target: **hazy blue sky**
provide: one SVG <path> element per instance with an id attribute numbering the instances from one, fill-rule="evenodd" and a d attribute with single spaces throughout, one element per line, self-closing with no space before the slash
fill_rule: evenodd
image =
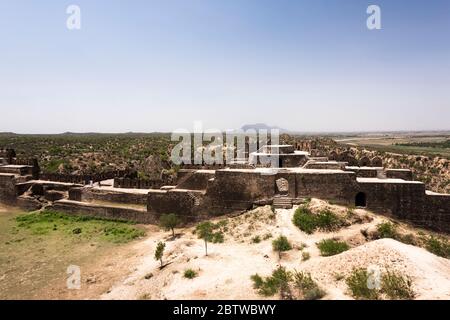
<path id="1" fill-rule="evenodd" d="M 108 132 L 143 131 L 169 131 L 179 128 L 191 129 L 195 120 L 202 120 L 206 128 L 237 128 L 246 123 L 262 122 L 298 131 L 403 130 L 450 129 L 450 1 L 372 0 L 313 0 L 309 1 L 265 0 L 202 0 L 121 1 L 106 0 L 40 1 L 0 0 L 0 131 L 29 132 L 99 131 Z M 382 11 L 382 30 L 369 31 L 366 26 L 368 4 L 378 4 Z M 81 30 L 69 31 L 66 27 L 66 7 L 75 3 L 81 7 Z"/>

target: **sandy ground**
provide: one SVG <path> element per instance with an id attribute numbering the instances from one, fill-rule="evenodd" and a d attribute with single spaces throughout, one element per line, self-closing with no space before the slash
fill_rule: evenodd
<path id="1" fill-rule="evenodd" d="M 332 233 L 317 232 L 312 235 L 305 234 L 292 224 L 292 216 L 295 210 L 277 210 L 275 220 L 265 219 L 270 213 L 270 207 L 258 208 L 257 219 L 252 219 L 249 212 L 247 217 L 230 218 L 232 231 L 226 234 L 225 242 L 221 244 L 208 244 L 209 254 L 205 256 L 204 243 L 192 234 L 192 229 L 182 229 L 176 240 L 171 240 L 168 233 L 156 232 L 142 242 L 135 244 L 137 251 L 141 251 L 141 257 L 131 272 L 123 281 L 119 281 L 99 298 L 104 299 L 263 299 L 254 290 L 250 278 L 252 274 L 269 275 L 280 264 L 291 270 L 304 270 L 310 272 L 312 276 L 327 293 L 324 299 L 350 299 L 344 280 L 336 280 L 336 274 L 347 276 L 354 267 L 366 267 L 375 265 L 384 270 L 386 268 L 403 272 L 412 278 L 417 299 L 450 299 L 450 260 L 438 257 L 421 248 L 403 244 L 391 239 L 384 239 L 366 243 L 365 239 L 361 234 L 360 230 L 376 225 L 385 219 L 360 209 L 356 210 L 358 215 L 372 217 L 372 221 L 353 225 Z M 340 238 L 351 244 L 352 249 L 336 256 L 328 257 L 321 257 L 315 243 L 323 239 L 334 237 Z M 286 235 L 295 248 L 283 254 L 280 261 L 277 253 L 272 252 L 271 241 L 279 235 Z M 165 267 L 160 270 L 158 261 L 154 260 L 153 255 L 157 242 L 166 240 Z M 341 207 L 328 205 L 321 201 L 314 199 L 310 206 L 320 209 L 327 205 L 337 212 L 347 210 Z M 250 241 L 252 236 L 267 234 L 271 233 L 273 237 L 256 244 Z M 183 277 L 184 270 L 190 268 L 198 271 L 199 275 L 193 279 L 187 279 Z M 305 249 L 312 257 L 307 261 L 303 261 L 301 248 L 306 245 Z"/>
<path id="2" fill-rule="evenodd" d="M 176 239 L 171 239 L 171 233 L 160 230 L 157 226 L 146 226 L 147 237 L 125 245 L 105 247 L 98 250 L 94 247 L 86 247 L 93 252 L 80 262 L 82 267 L 82 290 L 67 290 L 65 281 L 67 276 L 63 273 L 38 290 L 32 298 L 63 299 L 265 299 L 254 290 L 250 276 L 256 273 L 266 277 L 281 264 L 290 270 L 307 271 L 327 293 L 324 299 L 350 299 L 344 279 L 354 268 L 371 266 L 398 271 L 411 277 L 416 299 L 450 299 L 450 260 L 438 257 L 421 248 L 407 245 L 391 239 L 385 239 L 368 242 L 361 233 L 362 229 L 372 228 L 386 219 L 362 209 L 356 209 L 355 213 L 362 221 L 334 232 L 316 232 L 309 236 L 293 225 L 292 219 L 295 209 L 277 210 L 274 215 L 268 206 L 259 208 L 236 217 L 220 218 L 214 221 L 227 220 L 226 242 L 219 244 L 208 244 L 208 256 L 205 256 L 204 242 L 192 232 L 194 228 L 177 229 Z M 339 238 L 350 244 L 352 249 L 331 257 L 322 257 L 316 245 L 321 239 Z M 272 240 L 280 235 L 285 235 L 293 245 L 293 249 L 282 254 L 281 261 L 272 248 Z M 329 207 L 333 212 L 345 215 L 347 208 L 328 204 L 314 198 L 309 206 L 315 211 Z M 159 268 L 160 263 L 153 258 L 157 241 L 166 241 L 163 270 Z M 189 268 L 196 270 L 199 275 L 193 279 L 184 279 L 183 272 Z M 302 252 L 310 253 L 310 260 L 302 261 Z M 258 235 L 262 241 L 256 244 L 251 240 Z M 0 212 L 5 212 L 4 208 L 0 208 Z"/>

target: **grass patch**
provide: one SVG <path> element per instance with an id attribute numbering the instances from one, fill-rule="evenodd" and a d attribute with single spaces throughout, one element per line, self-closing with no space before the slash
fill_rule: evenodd
<path id="1" fill-rule="evenodd" d="M 448 240 L 444 238 L 438 238 L 433 236 L 429 236 L 429 237 L 424 239 L 425 244 L 425 248 L 430 252 L 441 257 L 448 258 L 450 258 L 450 244 Z"/>
<path id="2" fill-rule="evenodd" d="M 184 271 L 184 278 L 191 279 L 192 279 L 198 276 L 198 274 L 195 270 L 191 269 L 188 269 Z"/>
<path id="3" fill-rule="evenodd" d="M 409 277 L 405 277 L 400 274 L 388 271 L 382 275 L 382 285 L 381 289 L 384 294 L 390 299 L 397 300 L 410 300 L 414 298 L 414 293 L 412 289 L 412 282 Z"/>
<path id="4" fill-rule="evenodd" d="M 256 236 L 251 239 L 252 243 L 255 243 L 256 244 L 261 242 L 261 240 L 260 236 Z"/>
<path id="5" fill-rule="evenodd" d="M 292 279 L 292 274 L 283 267 L 280 267 L 273 271 L 272 276 L 263 278 L 257 274 L 251 276 L 253 283 L 253 287 L 258 290 L 258 293 L 264 296 L 272 296 L 281 291 L 285 290 L 289 287 L 289 283 Z"/>
<path id="6" fill-rule="evenodd" d="M 325 296 L 326 292 L 320 288 L 316 282 L 312 279 L 310 274 L 301 272 L 295 272 L 293 277 L 295 286 L 299 291 L 304 300 L 315 300 L 320 299 Z"/>
<path id="7" fill-rule="evenodd" d="M 352 296 L 356 299 L 377 300 L 383 297 L 393 300 L 408 300 L 413 299 L 415 295 L 412 289 L 412 282 L 410 278 L 389 270 L 383 273 L 381 277 L 379 287 L 374 286 L 369 287 L 368 282 L 374 282 L 369 279 L 369 274 L 367 270 L 362 268 L 353 270 L 350 276 L 345 280 Z"/>
<path id="8" fill-rule="evenodd" d="M 397 227 L 392 223 L 390 222 L 385 222 L 377 225 L 377 230 L 379 238 L 388 238 L 397 239 L 398 237 Z"/>
<path id="9" fill-rule="evenodd" d="M 145 235 L 144 231 L 134 226 L 129 222 L 113 221 L 91 217 L 71 215 L 49 211 L 44 211 L 21 215 L 16 218 L 17 227 L 29 230 L 33 235 L 45 235 L 56 232 L 62 233 L 68 236 L 77 237 L 82 237 L 88 239 L 99 238 L 97 239 L 115 243 L 125 243 Z"/>
<path id="10" fill-rule="evenodd" d="M 306 261 L 310 259 L 310 253 L 306 251 L 305 251 L 303 252 L 302 253 L 302 261 Z"/>
<path id="11" fill-rule="evenodd" d="M 312 213 L 306 206 L 300 206 L 295 212 L 293 218 L 293 224 L 299 228 L 299 229 L 308 234 L 312 234 L 316 229 L 317 228 L 315 216 Z"/>
<path id="12" fill-rule="evenodd" d="M 344 225 L 344 221 L 334 213 L 327 209 L 322 211 L 317 214 L 313 214 L 310 209 L 306 206 L 300 206 L 295 212 L 293 218 L 293 222 L 299 229 L 308 234 L 311 234 L 318 229 L 325 231 L 333 231 L 338 229 Z"/>
<path id="13" fill-rule="evenodd" d="M 272 244 L 273 250 L 278 252 L 280 259 L 281 257 L 281 252 L 288 251 L 292 249 L 292 245 L 289 242 L 286 236 L 279 236 L 277 239 L 273 240 Z"/>
<path id="14" fill-rule="evenodd" d="M 317 243 L 317 248 L 318 247 L 320 251 L 322 256 L 332 256 L 343 252 L 349 249 L 350 248 L 348 244 L 344 242 L 339 241 L 332 239 L 325 239 Z"/>
<path id="15" fill-rule="evenodd" d="M 352 296 L 356 299 L 371 300 L 379 300 L 379 291 L 374 288 L 369 288 L 367 284 L 368 284 L 369 275 L 366 269 L 355 269 L 351 274 L 346 280 L 346 283 L 350 291 Z"/>

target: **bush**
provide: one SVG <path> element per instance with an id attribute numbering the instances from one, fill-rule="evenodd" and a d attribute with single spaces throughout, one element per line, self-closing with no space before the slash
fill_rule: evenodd
<path id="1" fill-rule="evenodd" d="M 251 239 L 252 241 L 252 243 L 260 243 L 261 241 L 261 240 L 260 236 L 256 236 Z"/>
<path id="2" fill-rule="evenodd" d="M 305 251 L 306 252 L 302 252 L 302 261 L 306 261 L 310 259 L 310 253 Z"/>
<path id="3" fill-rule="evenodd" d="M 343 225 L 344 221 L 335 214 L 329 210 L 324 210 L 316 215 L 311 212 L 309 208 L 305 206 L 300 206 L 295 212 L 293 218 L 293 223 L 301 230 L 308 234 L 312 234 L 316 229 L 320 229 L 326 231 L 332 231 L 337 229 Z"/>
<path id="4" fill-rule="evenodd" d="M 399 274 L 389 271 L 382 275 L 382 284 L 381 288 L 382 292 L 386 294 L 390 299 L 399 300 L 409 300 L 414 298 L 414 293 L 411 288 L 412 282 L 409 277 L 406 278 Z"/>
<path id="5" fill-rule="evenodd" d="M 283 267 L 280 267 L 273 271 L 272 276 L 268 277 L 264 279 L 257 274 L 250 276 L 254 284 L 253 287 L 258 290 L 258 293 L 265 296 L 272 296 L 278 292 L 282 292 L 289 289 L 289 283 L 292 278 L 292 274 Z"/>
<path id="6" fill-rule="evenodd" d="M 369 276 L 367 270 L 363 269 L 355 269 L 351 274 L 346 280 L 346 283 L 350 290 L 352 296 L 356 299 L 362 299 L 375 300 L 379 299 L 379 294 L 378 290 L 374 288 L 370 289 L 367 284 L 368 284 L 368 280 Z"/>
<path id="7" fill-rule="evenodd" d="M 343 252 L 349 249 L 349 247 L 347 243 L 331 239 L 325 239 L 316 244 L 320 251 L 322 256 L 330 256 L 338 254 Z"/>
<path id="8" fill-rule="evenodd" d="M 412 289 L 412 282 L 410 278 L 402 276 L 403 275 L 388 270 L 382 275 L 379 288 L 368 288 L 369 273 L 364 269 L 355 269 L 350 276 L 346 279 L 346 283 L 348 286 L 353 297 L 357 299 L 367 299 L 374 300 L 379 299 L 384 296 L 390 299 L 397 300 L 413 299 L 415 294 Z"/>
<path id="9" fill-rule="evenodd" d="M 172 232 L 172 236 L 175 237 L 175 233 L 174 230 L 176 226 L 180 223 L 180 219 L 174 214 L 162 214 L 159 221 L 162 228 L 163 228 L 166 230 L 171 230 Z"/>
<path id="10" fill-rule="evenodd" d="M 288 240 L 285 236 L 280 236 L 272 242 L 273 250 L 278 252 L 279 254 L 280 259 L 281 257 L 281 252 L 287 251 L 292 249 L 292 247 Z"/>
<path id="11" fill-rule="evenodd" d="M 160 241 L 157 245 L 154 256 L 155 260 L 159 260 L 161 265 L 161 269 L 163 266 L 163 260 L 162 260 L 165 248 L 165 243 L 164 243 Z"/>
<path id="12" fill-rule="evenodd" d="M 301 272 L 294 272 L 294 282 L 297 289 L 298 289 L 305 300 L 316 300 L 322 298 L 326 294 L 324 290 L 322 290 L 312 278 L 310 274 Z"/>
<path id="13" fill-rule="evenodd" d="M 198 273 L 192 269 L 188 269 L 184 271 L 184 277 L 188 279 L 192 279 L 196 277 L 197 277 Z"/>
<path id="14" fill-rule="evenodd" d="M 271 233 L 267 233 L 263 236 L 263 240 L 267 240 L 271 238 L 272 238 L 272 234 Z"/>
<path id="15" fill-rule="evenodd" d="M 443 238 L 439 238 L 432 236 L 431 236 L 425 240 L 425 248 L 430 252 L 436 255 L 446 258 L 450 258 L 450 244 L 448 240 Z"/>
<path id="16" fill-rule="evenodd" d="M 397 229 L 395 225 L 393 223 L 389 222 L 385 222 L 377 225 L 377 229 L 379 237 L 380 238 L 389 238 L 396 239 L 398 236 Z"/>
<path id="17" fill-rule="evenodd" d="M 219 231 L 220 232 L 217 232 L 213 233 L 212 240 L 211 242 L 214 243 L 223 243 L 224 241 L 224 237 L 223 233 Z"/>
<path id="18" fill-rule="evenodd" d="M 319 213 L 316 218 L 316 223 L 318 228 L 325 231 L 332 231 L 338 229 L 343 223 L 341 219 L 335 214 L 332 212 L 328 210 L 324 210 Z"/>
<path id="19" fill-rule="evenodd" d="M 316 227 L 316 220 L 314 216 L 308 208 L 304 206 L 300 206 L 295 212 L 293 218 L 293 224 L 295 225 L 301 230 L 308 234 L 312 234 L 315 231 Z"/>

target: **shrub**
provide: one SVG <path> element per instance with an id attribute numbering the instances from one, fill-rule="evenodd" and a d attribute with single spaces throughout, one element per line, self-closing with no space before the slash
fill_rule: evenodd
<path id="1" fill-rule="evenodd" d="M 385 222 L 377 225 L 377 229 L 379 237 L 380 238 L 390 238 L 395 239 L 398 237 L 398 233 L 397 232 L 396 227 L 393 223 L 389 222 Z"/>
<path id="2" fill-rule="evenodd" d="M 155 260 L 159 260 L 161 264 L 161 268 L 163 265 L 163 259 L 162 261 L 164 251 L 165 249 L 165 243 L 161 242 L 158 242 L 155 252 L 155 254 L 154 256 Z"/>
<path id="3" fill-rule="evenodd" d="M 271 233 L 267 233 L 263 236 L 263 240 L 267 240 L 271 238 L 272 238 L 272 234 Z"/>
<path id="4" fill-rule="evenodd" d="M 363 269 L 356 269 L 352 271 L 350 276 L 346 279 L 346 283 L 350 290 L 352 296 L 356 299 L 363 299 L 376 300 L 379 298 L 379 294 L 378 290 L 374 288 L 370 289 L 367 284 L 368 284 L 368 280 L 369 276 L 367 270 Z"/>
<path id="5" fill-rule="evenodd" d="M 382 292 L 386 294 L 390 299 L 401 300 L 409 300 L 414 298 L 414 293 L 411 288 L 412 282 L 409 277 L 404 277 L 400 274 L 394 272 L 388 271 L 382 276 L 382 283 L 381 288 Z"/>
<path id="6" fill-rule="evenodd" d="M 310 259 L 310 253 L 305 251 L 306 252 L 302 252 L 302 261 L 306 261 Z"/>
<path id="7" fill-rule="evenodd" d="M 369 299 L 371 300 L 380 299 L 383 295 L 390 299 L 396 300 L 403 299 L 414 299 L 414 293 L 412 289 L 412 282 L 410 278 L 402 276 L 403 275 L 388 270 L 382 275 L 379 288 L 369 288 L 368 282 L 369 278 L 369 273 L 364 269 L 355 269 L 352 273 L 346 280 L 348 286 L 353 297 L 357 299 Z"/>
<path id="8" fill-rule="evenodd" d="M 188 269 L 184 271 L 184 277 L 188 279 L 192 279 L 196 277 L 197 277 L 198 273 L 192 269 Z"/>
<path id="9" fill-rule="evenodd" d="M 316 217 L 316 223 L 318 228 L 327 231 L 332 231 L 338 229 L 343 223 L 341 219 L 335 214 L 329 210 L 322 210 Z"/>
<path id="10" fill-rule="evenodd" d="M 224 241 L 224 236 L 222 232 L 215 232 L 214 234 L 213 232 L 212 241 L 210 242 L 215 243 L 223 243 Z"/>
<path id="11" fill-rule="evenodd" d="M 317 225 L 316 224 L 316 219 L 315 217 L 307 207 L 304 206 L 300 206 L 295 212 L 293 218 L 293 224 L 299 228 L 299 229 L 308 234 L 312 234 L 316 229 Z"/>
<path id="12" fill-rule="evenodd" d="M 310 274 L 301 272 L 294 272 L 294 282 L 297 289 L 298 289 L 305 300 L 316 300 L 322 298 L 326 294 L 324 290 L 322 290 L 312 278 Z"/>
<path id="13" fill-rule="evenodd" d="M 349 247 L 347 243 L 339 241 L 332 239 L 327 239 L 319 242 L 317 245 L 320 251 L 322 256 L 330 256 L 338 254 L 343 252 L 349 249 Z"/>
<path id="14" fill-rule="evenodd" d="M 411 245 L 416 245 L 417 243 L 415 236 L 413 234 L 409 233 L 410 234 L 400 235 L 398 236 L 398 240 L 402 242 L 403 243 Z"/>
<path id="15" fill-rule="evenodd" d="M 149 273 L 145 275 L 144 278 L 145 279 L 147 280 L 152 278 L 153 277 L 153 273 Z"/>
<path id="16" fill-rule="evenodd" d="M 279 256 L 280 259 L 281 257 L 281 252 L 287 251 L 292 249 L 292 247 L 288 240 L 285 236 L 280 236 L 272 242 L 273 250 L 278 252 Z"/>
<path id="17" fill-rule="evenodd" d="M 162 214 L 159 221 L 162 228 L 163 228 L 166 230 L 171 230 L 172 232 L 172 236 L 175 237 L 175 233 L 174 230 L 177 225 L 179 225 L 180 221 L 180 219 L 174 214 Z"/>
<path id="18" fill-rule="evenodd" d="M 425 241 L 425 248 L 429 251 L 434 254 L 445 258 L 449 258 L 450 256 L 450 244 L 448 240 L 443 238 L 438 238 L 433 236 L 429 236 Z"/>
<path id="19" fill-rule="evenodd" d="M 316 215 L 311 212 L 310 209 L 305 206 L 300 206 L 295 212 L 293 218 L 293 223 L 303 231 L 308 234 L 312 234 L 316 229 L 320 229 L 326 231 L 332 231 L 337 229 L 343 225 L 344 221 L 339 217 L 335 214 L 329 210 L 324 210 Z"/>
<path id="20" fill-rule="evenodd" d="M 260 243 L 261 241 L 261 240 L 260 236 L 256 236 L 251 239 L 252 241 L 252 243 Z"/>
<path id="21" fill-rule="evenodd" d="M 292 278 L 292 274 L 283 267 L 280 267 L 273 271 L 271 276 L 264 279 L 257 274 L 250 276 L 254 284 L 253 287 L 258 290 L 258 293 L 265 296 L 272 296 L 278 292 L 284 293 L 283 291 L 289 290 L 289 283 Z"/>

